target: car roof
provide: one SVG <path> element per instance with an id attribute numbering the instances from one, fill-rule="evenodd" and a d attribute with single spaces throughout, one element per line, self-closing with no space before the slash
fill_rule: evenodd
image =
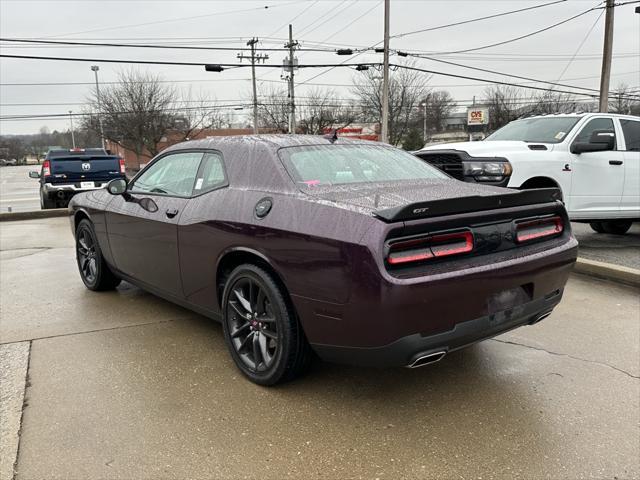
<path id="1" fill-rule="evenodd" d="M 187 141 L 172 146 L 164 151 L 198 148 L 209 148 L 214 149 L 223 146 L 230 148 L 239 147 L 258 144 L 275 149 L 298 146 L 313 145 L 332 145 L 364 144 L 385 145 L 380 143 L 367 140 L 355 139 L 340 136 L 334 141 L 330 138 L 320 135 L 307 135 L 297 134 L 293 135 L 285 134 L 258 134 L 254 135 L 212 136 L 203 139 Z"/>

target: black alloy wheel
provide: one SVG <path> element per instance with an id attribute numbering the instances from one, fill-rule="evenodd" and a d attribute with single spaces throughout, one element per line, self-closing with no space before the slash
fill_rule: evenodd
<path id="1" fill-rule="evenodd" d="M 603 222 L 599 221 L 593 221 L 595 222 L 590 222 L 589 224 L 592 229 L 593 230 L 598 233 L 605 233 L 605 228 L 604 230 Z"/>
<path id="2" fill-rule="evenodd" d="M 76 230 L 76 257 L 80 275 L 85 285 L 88 289 L 98 291 L 114 289 L 121 281 L 118 277 L 113 274 L 104 260 L 92 224 L 87 219 L 83 219 L 79 224 Z"/>
<path id="3" fill-rule="evenodd" d="M 245 264 L 233 270 L 226 282 L 223 298 L 223 323 L 225 340 L 236 365 L 250 380 L 261 385 L 270 385 L 289 380 L 299 375 L 308 365 L 311 357 L 310 349 L 298 320 L 284 290 L 267 271 L 255 265 Z"/>
<path id="4" fill-rule="evenodd" d="M 230 322 L 230 337 L 234 348 L 245 365 L 254 372 L 262 372 L 267 370 L 273 363 L 278 353 L 279 340 L 277 324 L 271 300 L 264 286 L 254 279 L 249 277 L 242 277 L 233 285 L 228 303 L 232 311 L 229 316 Z"/>

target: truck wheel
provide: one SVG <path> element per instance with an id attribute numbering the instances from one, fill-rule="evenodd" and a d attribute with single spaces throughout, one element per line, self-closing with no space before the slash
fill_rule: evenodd
<path id="1" fill-rule="evenodd" d="M 617 220 L 613 221 L 608 221 L 602 222 L 603 227 L 605 232 L 611 234 L 619 235 L 623 235 L 627 233 L 631 226 L 633 222 L 624 220 Z"/>
<path id="2" fill-rule="evenodd" d="M 600 233 L 605 233 L 605 228 L 604 230 L 603 222 L 597 221 L 593 222 L 590 222 L 590 226 L 595 232 Z"/>
<path id="3" fill-rule="evenodd" d="M 41 210 L 57 208 L 56 207 L 55 199 L 54 201 L 50 199 L 45 195 L 41 192 L 40 195 L 40 200 Z"/>

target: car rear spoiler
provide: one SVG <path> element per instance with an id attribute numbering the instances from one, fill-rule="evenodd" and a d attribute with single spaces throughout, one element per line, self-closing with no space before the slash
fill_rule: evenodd
<path id="1" fill-rule="evenodd" d="M 518 191 L 506 194 L 486 196 L 472 196 L 415 203 L 407 205 L 377 211 L 373 214 L 385 222 L 393 222 L 411 220 L 421 218 L 447 215 L 522 206 L 560 201 L 562 197 L 560 189 L 556 188 L 541 188 Z"/>

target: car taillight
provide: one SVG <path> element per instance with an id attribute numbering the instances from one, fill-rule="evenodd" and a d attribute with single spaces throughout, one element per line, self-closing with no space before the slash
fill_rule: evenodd
<path id="1" fill-rule="evenodd" d="M 43 168 L 42 166 L 43 171 L 42 174 L 43 176 L 47 176 L 51 175 L 51 165 L 49 160 L 45 160 L 43 163 Z"/>
<path id="2" fill-rule="evenodd" d="M 469 231 L 448 233 L 414 239 L 397 241 L 389 244 L 389 253 L 387 257 L 387 262 L 391 265 L 397 265 L 462 254 L 471 252 L 474 248 L 474 243 L 473 234 Z"/>
<path id="3" fill-rule="evenodd" d="M 120 173 L 125 174 L 126 172 L 125 160 L 122 158 L 119 159 Z"/>
<path id="4" fill-rule="evenodd" d="M 563 232 L 564 226 L 562 218 L 557 216 L 546 218 L 520 222 L 516 224 L 516 239 L 518 243 L 525 242 L 545 237 L 558 235 Z"/>

